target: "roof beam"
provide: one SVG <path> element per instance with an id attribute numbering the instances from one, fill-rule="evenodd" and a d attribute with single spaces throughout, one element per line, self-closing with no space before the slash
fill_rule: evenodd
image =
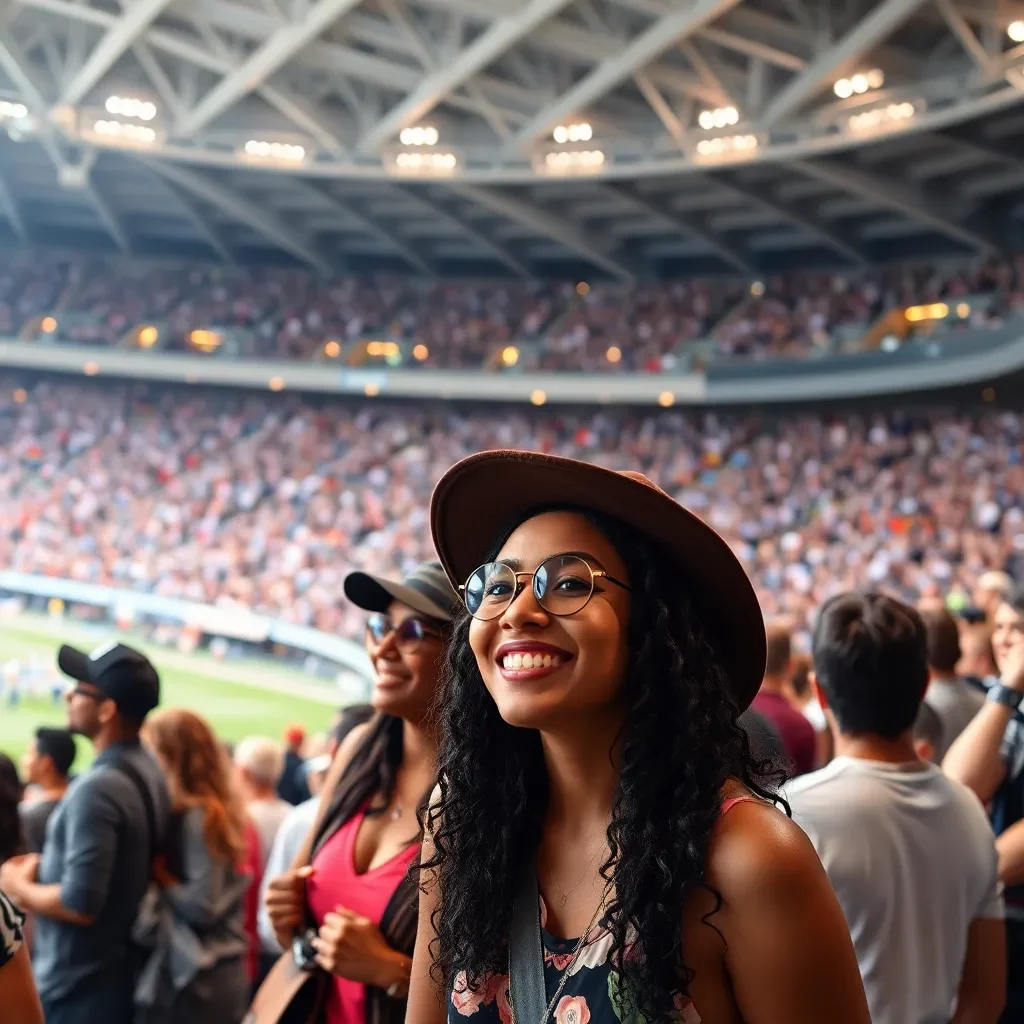
<path id="1" fill-rule="evenodd" d="M 333 268 L 323 254 L 309 241 L 301 236 L 262 206 L 242 197 L 236 192 L 225 187 L 204 175 L 170 162 L 138 157 L 149 167 L 170 181 L 206 202 L 218 207 L 263 235 L 269 240 L 325 275 L 333 274 Z"/>
<path id="2" fill-rule="evenodd" d="M 276 31 L 233 71 L 224 77 L 177 126 L 180 133 L 189 134 L 197 132 L 240 100 L 263 84 L 293 56 L 316 38 L 341 16 L 356 6 L 362 0 L 318 0 L 303 16 L 301 20 L 284 25 Z"/>
<path id="3" fill-rule="evenodd" d="M 632 186 L 609 182 L 603 186 L 609 192 L 626 200 L 656 219 L 699 241 L 710 250 L 743 274 L 756 276 L 757 270 L 749 257 L 704 224 L 697 222 L 696 218 L 673 210 L 656 199 L 640 193 Z"/>
<path id="4" fill-rule="evenodd" d="M 91 90 L 169 4 L 172 0 L 134 0 L 114 22 L 109 28 L 102 39 L 91 52 L 87 60 L 66 85 L 59 100 L 60 105 L 77 106 Z"/>
<path id="5" fill-rule="evenodd" d="M 8 222 L 16 235 L 23 241 L 29 241 L 29 236 L 26 224 L 8 183 L 0 172 L 0 212 Z"/>
<path id="6" fill-rule="evenodd" d="M 167 178 L 157 175 L 164 187 L 178 202 L 188 218 L 210 246 L 226 264 L 237 264 L 235 256 L 222 233 L 196 205 L 191 195 Z"/>
<path id="7" fill-rule="evenodd" d="M 27 105 L 36 116 L 43 116 L 48 106 L 42 87 L 38 81 L 30 63 L 18 44 L 5 30 L 0 29 L 0 67 L 18 90 Z"/>
<path id="8" fill-rule="evenodd" d="M 810 99 L 831 79 L 842 73 L 846 66 L 855 61 L 889 35 L 923 4 L 926 0 L 883 0 L 868 13 L 857 25 L 819 55 L 781 90 L 768 105 L 760 119 L 761 126 L 770 127 L 783 120 Z"/>
<path id="9" fill-rule="evenodd" d="M 967 211 L 963 204 L 936 197 L 898 181 L 873 172 L 841 166 L 831 161 L 789 161 L 787 166 L 848 193 L 852 193 L 907 216 L 968 247 L 986 253 L 998 251 L 1001 247 L 996 239 L 965 225 Z"/>
<path id="10" fill-rule="evenodd" d="M 666 51 L 700 30 L 704 26 L 737 5 L 741 0 L 695 0 L 684 10 L 675 10 L 662 16 L 613 55 L 606 58 L 574 86 L 543 108 L 520 130 L 514 141 L 515 148 L 525 149 L 537 138 L 550 130 L 567 118 L 579 113 Z"/>
<path id="11" fill-rule="evenodd" d="M 530 0 L 514 15 L 497 19 L 487 30 L 446 65 L 429 74 L 419 85 L 363 135 L 356 148 L 364 154 L 374 153 L 403 128 L 425 116 L 449 95 L 482 70 L 510 47 L 566 6 L 570 0 Z"/>
<path id="12" fill-rule="evenodd" d="M 811 210 L 794 206 L 772 193 L 714 175 L 703 175 L 705 180 L 737 197 L 771 212 L 788 222 L 801 228 L 816 237 L 856 266 L 865 267 L 869 265 L 870 259 L 857 240 L 836 225 L 828 223 Z"/>
<path id="13" fill-rule="evenodd" d="M 980 70 L 988 70 L 992 61 L 990 55 L 985 49 L 964 17 L 951 0 L 936 0 L 936 5 L 942 18 L 962 48 Z"/>
<path id="14" fill-rule="evenodd" d="M 417 250 L 411 243 L 360 210 L 354 205 L 342 199 L 332 192 L 329 187 L 296 177 L 291 182 L 308 195 L 314 196 L 323 204 L 334 208 L 356 222 L 366 231 L 398 252 L 412 267 L 431 279 L 436 280 L 439 276 L 437 271 Z"/>
<path id="15" fill-rule="evenodd" d="M 130 256 L 133 252 L 133 245 L 121 220 L 100 189 L 93 177 L 93 169 L 91 165 L 87 171 L 85 190 L 99 219 L 122 253 Z"/>
<path id="16" fill-rule="evenodd" d="M 712 27 L 707 27 L 700 33 L 703 39 L 722 48 L 754 58 L 784 69 L 796 72 L 802 71 L 807 63 L 803 58 L 753 38 L 749 38 L 727 31 Z"/>
<path id="17" fill-rule="evenodd" d="M 569 222 L 548 211 L 505 193 L 472 185 L 459 183 L 452 185 L 453 192 L 520 224 L 574 251 L 581 257 L 620 279 L 629 282 L 634 281 L 634 275 L 627 267 L 610 256 L 598 242 Z"/>
<path id="18" fill-rule="evenodd" d="M 992 140 L 981 135 L 978 131 L 965 125 L 949 126 L 935 133 L 935 137 L 940 138 L 964 150 L 979 154 L 991 160 L 1000 162 L 1019 171 L 1024 170 L 1024 153 L 1015 151 L 1005 146 L 1004 142 Z"/>
<path id="19" fill-rule="evenodd" d="M 393 185 L 394 190 L 410 198 L 439 218 L 458 228 L 466 236 L 478 244 L 515 273 L 525 279 L 532 279 L 535 275 L 514 254 L 507 246 L 483 233 L 465 218 L 423 193 L 408 186 Z"/>

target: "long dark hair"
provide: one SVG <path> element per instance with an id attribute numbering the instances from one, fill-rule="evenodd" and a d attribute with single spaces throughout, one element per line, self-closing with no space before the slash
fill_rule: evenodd
<path id="1" fill-rule="evenodd" d="M 9 756 L 0 753 L 0 864 L 14 856 L 23 852 L 23 842 L 19 806 L 23 796 L 23 788 L 17 768 Z"/>
<path id="2" fill-rule="evenodd" d="M 633 1005 L 645 1020 L 665 1019 L 693 979 L 682 942 L 683 909 L 694 890 L 703 887 L 708 843 L 721 811 L 722 789 L 730 779 L 738 779 L 763 798 L 780 802 L 775 791 L 783 780 L 772 763 L 755 761 L 717 657 L 705 638 L 699 603 L 690 599 L 686 583 L 649 541 L 615 519 L 576 508 L 613 543 L 628 568 L 632 594 L 628 631 L 629 667 L 623 685 L 625 717 L 617 752 L 621 771 L 607 834 L 611 854 L 601 873 L 614 885 L 607 913 L 613 940 L 611 964 L 622 980 L 623 1006 Z M 448 987 L 464 969 L 473 988 L 487 975 L 506 973 L 511 908 L 525 866 L 534 864 L 549 794 L 539 733 L 506 725 L 485 687 L 468 640 L 469 618 L 464 616 L 456 623 L 439 696 L 440 747 L 438 796 L 428 816 L 436 853 L 422 867 L 436 879 L 438 904 L 433 920 L 438 933 L 432 949 L 435 982 Z"/>

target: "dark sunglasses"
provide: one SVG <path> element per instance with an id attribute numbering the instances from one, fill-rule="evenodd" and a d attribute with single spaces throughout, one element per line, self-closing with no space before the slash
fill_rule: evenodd
<path id="1" fill-rule="evenodd" d="M 396 626 L 388 615 L 376 612 L 367 619 L 367 634 L 378 646 L 394 633 L 396 647 L 403 652 L 411 652 L 416 650 L 425 639 L 440 639 L 441 633 L 422 620 L 415 618 L 407 618 Z"/>
<path id="2" fill-rule="evenodd" d="M 88 689 L 81 684 L 78 684 L 70 690 L 71 695 L 85 697 L 93 700 L 97 702 L 101 702 L 107 699 L 104 694 L 96 690 Z"/>

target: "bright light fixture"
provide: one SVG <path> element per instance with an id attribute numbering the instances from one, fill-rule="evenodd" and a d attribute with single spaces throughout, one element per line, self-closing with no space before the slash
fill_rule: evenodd
<path id="1" fill-rule="evenodd" d="M 881 88 L 885 80 L 884 72 L 880 69 L 876 68 L 863 72 L 859 72 L 847 78 L 841 78 L 834 83 L 833 90 L 838 99 L 846 99 L 855 94 L 861 95 L 870 90 Z"/>
<path id="2" fill-rule="evenodd" d="M 569 142 L 583 142 L 590 141 L 593 136 L 592 126 L 586 122 L 580 122 L 567 125 L 560 125 L 555 128 L 552 134 L 555 142 L 562 144 Z"/>
<path id="3" fill-rule="evenodd" d="M 416 146 L 432 146 L 437 144 L 439 140 L 438 128 L 431 126 L 405 128 L 401 131 L 399 137 L 400 141 L 403 145 Z"/>
<path id="4" fill-rule="evenodd" d="M 545 156 L 545 164 L 551 170 L 557 172 L 584 169 L 597 169 L 605 163 L 605 154 L 600 150 L 586 150 L 578 151 L 568 150 L 548 152 Z"/>
<path id="5" fill-rule="evenodd" d="M 93 126 L 94 131 L 99 135 L 143 145 L 151 145 L 156 142 L 156 131 L 148 126 L 112 120 L 101 119 L 96 121 Z"/>
<path id="6" fill-rule="evenodd" d="M 1007 25 L 1007 34 L 1010 40 L 1017 43 L 1024 42 L 1024 21 L 1016 20 Z"/>
<path id="7" fill-rule="evenodd" d="M 456 154 L 448 152 L 399 152 L 394 159 L 397 167 L 404 170 L 441 172 L 454 170 L 458 162 Z"/>
<path id="8" fill-rule="evenodd" d="M 702 129 L 707 130 L 732 126 L 739 122 L 739 113 L 736 107 L 730 106 L 720 108 L 704 110 L 698 115 L 698 124 Z"/>
<path id="9" fill-rule="evenodd" d="M 705 139 L 698 142 L 696 149 L 699 156 L 718 156 L 728 153 L 749 151 L 757 148 L 760 143 L 756 135 L 738 135 L 736 136 L 722 136 L 710 139 Z"/>
<path id="10" fill-rule="evenodd" d="M 246 155 L 257 158 L 296 163 L 300 162 L 305 159 L 306 151 L 304 146 L 256 139 L 247 141 L 244 148 Z"/>
<path id="11" fill-rule="evenodd" d="M 17 120 L 23 119 L 27 117 L 28 113 L 27 107 L 22 103 L 0 100 L 0 120 L 10 119 Z"/>
<path id="12" fill-rule="evenodd" d="M 138 119 L 147 122 L 153 120 L 157 113 L 157 108 L 152 102 L 132 97 L 122 97 L 118 95 L 112 95 L 106 100 L 105 107 L 108 113 L 119 116 Z"/>

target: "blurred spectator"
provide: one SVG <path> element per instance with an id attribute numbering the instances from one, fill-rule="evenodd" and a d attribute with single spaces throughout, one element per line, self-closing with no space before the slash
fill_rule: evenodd
<path id="1" fill-rule="evenodd" d="M 984 573 L 980 576 L 974 589 L 974 605 L 983 612 L 987 621 L 991 622 L 996 610 L 1011 594 L 1013 587 L 1013 582 L 1011 578 L 1006 572 L 992 570 Z"/>
<path id="2" fill-rule="evenodd" d="M 279 744 L 271 738 L 258 736 L 244 739 L 235 747 L 234 762 L 241 784 L 247 812 L 259 832 L 262 862 L 266 864 L 276 833 L 291 809 L 291 805 L 277 797 L 277 786 L 284 766 L 284 754 Z"/>
<path id="3" fill-rule="evenodd" d="M 947 774 L 969 786 L 989 808 L 992 825 L 996 835 L 1000 878 L 1005 886 L 1009 982 L 1006 1023 L 1024 1020 L 1024 715 L 1019 710 L 1024 694 L 1024 592 L 1019 588 L 996 608 L 993 625 L 992 645 L 999 676 L 986 691 L 986 703 L 950 748 L 942 767 Z"/>
<path id="4" fill-rule="evenodd" d="M 19 811 L 19 806 L 23 796 L 23 786 L 14 762 L 6 754 L 0 753 L 0 865 L 11 858 L 26 852 Z"/>
<path id="5" fill-rule="evenodd" d="M 141 724 L 159 702 L 159 677 L 146 657 L 118 643 L 104 645 L 88 655 L 64 645 L 57 659 L 62 671 L 76 682 L 66 701 L 70 731 L 90 739 L 98 755 L 90 770 L 77 777 L 52 815 L 42 856 L 28 854 L 0 866 L 0 886 L 20 908 L 34 916 L 33 968 L 48 1024 L 77 1024 L 101 1020 L 110 1024 L 129 1024 L 133 1018 L 134 976 L 124 965 L 131 963 L 131 931 L 167 830 L 169 799 L 163 773 L 138 741 Z"/>
<path id="6" fill-rule="evenodd" d="M 42 853 L 47 824 L 54 810 L 66 792 L 70 781 L 70 771 L 77 753 L 74 739 L 66 729 L 42 727 L 37 729 L 22 760 L 22 768 L 26 782 L 31 786 L 20 806 L 21 820 L 26 852 Z"/>
<path id="7" fill-rule="evenodd" d="M 943 743 L 943 729 L 942 722 L 935 710 L 927 702 L 922 701 L 918 709 L 912 731 L 913 746 L 919 760 L 932 763 L 938 764 L 937 752 Z"/>
<path id="8" fill-rule="evenodd" d="M 851 930 L 874 1024 L 925 1024 L 952 1019 L 996 1024 L 1006 996 L 1005 929 L 994 839 L 982 807 L 971 792 L 916 756 L 912 732 L 928 681 L 925 625 L 916 610 L 882 594 L 852 593 L 835 597 L 822 608 L 813 638 L 814 669 L 834 734 L 836 756 L 829 766 L 792 782 L 787 789 L 794 819 L 812 840 L 836 891 Z"/>
<path id="9" fill-rule="evenodd" d="M 773 623 L 767 628 L 767 658 L 764 678 L 760 689 L 752 704 L 753 710 L 764 717 L 780 736 L 793 774 L 800 775 L 814 770 L 816 766 L 817 746 L 814 730 L 807 718 L 793 706 L 789 698 L 791 673 L 791 636 L 788 626 L 782 623 Z"/>
<path id="10" fill-rule="evenodd" d="M 283 767 L 277 786 L 277 793 L 280 798 L 294 807 L 310 797 L 305 777 L 303 747 L 306 741 L 306 735 L 302 726 L 291 726 L 285 732 L 285 746 Z"/>
<path id="11" fill-rule="evenodd" d="M 248 950 L 243 917 L 243 897 L 255 881 L 246 874 L 245 808 L 228 763 L 209 725 L 192 711 L 173 709 L 152 714 L 143 729 L 142 738 L 166 774 L 174 813 L 179 817 L 176 857 L 182 868 L 180 879 L 158 872 L 157 886 L 153 888 L 135 929 L 135 938 L 150 952 L 136 991 L 137 1024 L 233 1024 L 242 1020 L 249 998 L 249 978 L 245 960 Z"/>
<path id="12" fill-rule="evenodd" d="M 528 346 L 524 366 L 552 370 L 671 372 L 694 353 L 696 344 L 722 358 L 805 357 L 857 347 L 870 327 L 889 310 L 944 300 L 957 312 L 952 321 L 919 323 L 912 336 L 1001 324 L 1024 309 L 1024 256 L 958 266 L 896 266 L 854 275 L 802 272 L 753 283 L 732 279 L 670 281 L 626 287 L 616 284 L 442 282 L 433 285 L 384 275 L 327 279 L 303 270 L 154 264 L 20 251 L 0 257 L 0 335 L 28 333 L 68 344 L 129 345 L 140 326 L 159 331 L 164 348 L 196 351 L 190 336 L 198 330 L 225 335 L 224 348 L 240 357 L 318 359 L 328 348 L 373 339 L 398 340 L 417 353 L 409 367 L 481 367 L 510 343 Z"/>
<path id="13" fill-rule="evenodd" d="M 991 626 L 984 623 L 963 625 L 960 632 L 961 658 L 957 666 L 957 672 L 967 683 L 980 691 L 984 692 L 996 673 L 996 669 L 991 640 Z"/>
<path id="14" fill-rule="evenodd" d="M 943 607 L 935 610 L 921 612 L 926 630 L 926 646 L 930 679 L 924 699 L 936 712 L 941 720 L 943 732 L 942 739 L 936 750 L 934 760 L 940 763 L 953 742 L 974 717 L 985 701 L 983 694 L 956 675 L 957 666 L 961 659 L 961 649 L 959 631 L 956 621 Z"/>
<path id="15" fill-rule="evenodd" d="M 25 918 L 1 891 L 0 893 L 0 1004 L 3 1008 L 3 1024 L 44 1024 L 42 1009 L 32 976 L 31 966 L 23 931 Z"/>

